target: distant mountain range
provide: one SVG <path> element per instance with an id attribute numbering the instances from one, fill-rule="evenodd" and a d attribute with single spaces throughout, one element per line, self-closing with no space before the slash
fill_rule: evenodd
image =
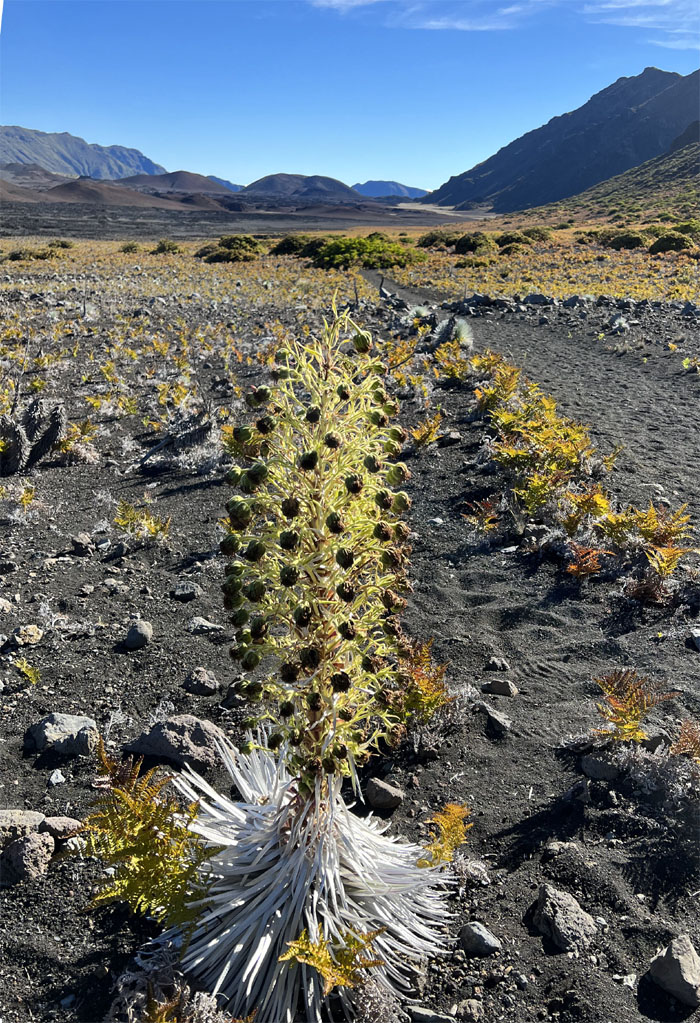
<path id="1" fill-rule="evenodd" d="M 165 173 L 165 168 L 148 159 L 140 151 L 119 146 L 105 147 L 88 143 L 83 139 L 67 133 L 48 133 L 16 126 L 0 126 L 0 164 L 14 163 L 35 164 L 48 171 L 69 176 L 83 175 L 98 179 L 113 179 L 141 173 L 158 174 Z"/>
<path id="2" fill-rule="evenodd" d="M 357 183 L 352 186 L 354 190 L 367 197 L 372 197 L 376 198 L 400 196 L 410 198 L 418 198 L 427 195 L 427 190 L 419 188 L 404 185 L 396 181 L 374 180 L 370 180 L 363 183 Z"/>
<path id="3" fill-rule="evenodd" d="M 253 196 L 281 199 L 297 202 L 302 201 L 335 201 L 358 202 L 359 196 L 354 190 L 339 180 L 324 176 L 277 173 L 265 176 L 253 182 L 241 190 L 239 194 L 241 198 Z"/>
<path id="4" fill-rule="evenodd" d="M 237 192 L 241 191 L 244 186 L 238 185 L 240 184 L 235 184 L 225 179 L 220 178 L 213 175 L 208 175 L 208 178 L 212 181 L 223 186 L 232 192 Z"/>
<path id="5" fill-rule="evenodd" d="M 547 124 L 520 137 L 477 166 L 452 178 L 422 201 L 465 209 L 484 204 L 497 212 L 509 212 L 553 202 L 579 193 L 600 182 L 665 153 L 673 141 L 698 117 L 700 71 L 685 76 L 648 67 L 639 76 L 621 78 L 574 111 L 552 119 Z"/>

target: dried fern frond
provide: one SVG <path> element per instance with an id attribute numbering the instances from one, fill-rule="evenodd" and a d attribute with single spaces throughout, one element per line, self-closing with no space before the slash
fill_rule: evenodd
<path id="1" fill-rule="evenodd" d="M 403 708 L 406 715 L 412 720 L 420 724 L 426 724 L 440 708 L 446 706 L 453 698 L 445 681 L 448 663 L 436 664 L 432 657 L 433 638 L 426 642 L 415 642 L 410 646 L 410 656 L 400 658 L 399 663 L 400 672 L 406 680 L 403 696 Z"/>
<path id="2" fill-rule="evenodd" d="M 680 734 L 677 740 L 670 746 L 670 753 L 673 755 L 689 755 L 696 763 L 700 763 L 700 725 L 689 719 L 685 719 L 681 724 Z"/>
<path id="3" fill-rule="evenodd" d="M 599 714 L 612 726 L 612 730 L 606 729 L 597 730 L 599 734 L 618 741 L 628 741 L 640 742 L 648 737 L 641 727 L 641 721 L 652 708 L 658 704 L 679 695 L 677 691 L 664 691 L 661 684 L 646 676 L 639 675 L 634 669 L 617 669 L 594 680 L 604 693 L 606 702 L 596 704 Z"/>
<path id="4" fill-rule="evenodd" d="M 578 579 L 584 579 L 599 572 L 601 568 L 600 557 L 604 555 L 612 555 L 611 551 L 592 548 L 572 542 L 570 542 L 573 560 L 567 565 L 566 572 Z"/>
<path id="5" fill-rule="evenodd" d="M 427 418 L 418 424 L 416 428 L 409 430 L 416 446 L 417 447 L 422 447 L 437 440 L 440 434 L 440 428 L 443 417 L 442 412 L 438 409 L 435 415 Z"/>
<path id="6" fill-rule="evenodd" d="M 678 547 L 674 545 L 654 547 L 644 552 L 653 570 L 661 577 L 665 579 L 670 577 L 675 571 L 680 561 L 684 554 L 688 553 L 692 549 Z"/>
<path id="7" fill-rule="evenodd" d="M 437 825 L 437 831 L 431 831 L 431 841 L 426 847 L 426 851 L 429 855 L 418 860 L 418 867 L 432 867 L 452 861 L 455 850 L 465 842 L 467 830 L 472 827 L 472 823 L 464 824 L 471 811 L 467 806 L 448 802 L 443 810 L 436 813 L 430 822 Z"/>

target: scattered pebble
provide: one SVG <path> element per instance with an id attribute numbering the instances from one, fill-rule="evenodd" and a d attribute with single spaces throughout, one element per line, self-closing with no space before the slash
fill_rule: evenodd
<path id="1" fill-rule="evenodd" d="M 502 678 L 495 678 L 482 684 L 481 688 L 482 692 L 497 695 L 512 697 L 517 696 L 519 691 L 515 685 L 510 681 Z"/>
<path id="2" fill-rule="evenodd" d="M 56 786 L 65 783 L 66 779 L 60 769 L 56 769 L 50 774 L 48 781 L 49 786 Z"/>
<path id="3" fill-rule="evenodd" d="M 189 673 L 184 681 L 183 686 L 186 691 L 195 695 L 209 696 L 214 694 L 220 689 L 220 684 L 213 672 L 208 670 L 203 667 L 195 667 Z"/>
<path id="4" fill-rule="evenodd" d="M 460 945 L 469 957 L 484 957 L 492 955 L 501 950 L 502 946 L 500 940 L 496 937 L 480 922 L 476 921 L 468 923 L 461 928 L 459 935 Z"/>
<path id="5" fill-rule="evenodd" d="M 150 622 L 140 619 L 133 624 L 130 628 L 125 639 L 125 648 L 130 651 L 135 651 L 143 648 L 149 644 L 153 637 L 153 628 Z"/>
<path id="6" fill-rule="evenodd" d="M 224 627 L 218 624 L 210 622 L 205 618 L 197 616 L 191 619 L 188 626 L 188 631 L 193 634 L 198 635 L 203 635 L 222 632 Z"/>
<path id="7" fill-rule="evenodd" d="M 5 849 L 0 857 L 0 883 L 7 888 L 23 880 L 33 880 L 46 873 L 55 847 L 54 839 L 48 833 L 39 833 L 35 832 L 11 842 Z"/>
<path id="8" fill-rule="evenodd" d="M 191 601 L 202 595 L 203 591 L 201 587 L 195 582 L 191 580 L 179 580 L 170 591 L 170 597 L 175 600 L 183 603 Z"/>
<path id="9" fill-rule="evenodd" d="M 491 671 L 496 671 L 509 672 L 511 669 L 509 663 L 504 658 L 496 656 L 491 656 L 486 666 L 486 670 Z"/>

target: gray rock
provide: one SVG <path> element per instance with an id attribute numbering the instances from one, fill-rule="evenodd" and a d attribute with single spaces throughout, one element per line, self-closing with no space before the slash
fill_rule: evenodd
<path id="1" fill-rule="evenodd" d="M 151 641 L 153 637 L 153 628 L 150 622 L 143 620 L 137 620 L 130 628 L 125 639 L 125 646 L 127 650 L 134 651 L 141 649 L 148 645 Z"/>
<path id="2" fill-rule="evenodd" d="M 183 603 L 191 601 L 202 595 L 203 591 L 201 587 L 195 582 L 191 580 L 179 580 L 170 591 L 170 597 L 173 599 Z"/>
<path id="3" fill-rule="evenodd" d="M 365 795 L 370 806 L 376 809 L 394 809 L 402 803 L 405 797 L 403 790 L 381 779 L 375 778 L 371 778 L 367 783 Z"/>
<path id="4" fill-rule="evenodd" d="M 81 826 L 81 822 L 77 819 L 66 816 L 52 816 L 44 818 L 39 827 L 39 833 L 47 832 L 55 841 L 63 841 L 67 839 L 71 833 L 75 831 Z"/>
<path id="5" fill-rule="evenodd" d="M 538 900 L 533 919 L 534 924 L 542 934 L 551 939 L 557 947 L 564 951 L 576 951 L 587 947 L 596 935 L 597 928 L 593 917 L 584 910 L 573 896 L 544 883 L 540 888 Z"/>
<path id="6" fill-rule="evenodd" d="M 481 688 L 483 692 L 495 695 L 514 697 L 518 695 L 518 689 L 511 681 L 499 677 L 490 680 L 482 684 Z"/>
<path id="7" fill-rule="evenodd" d="M 188 631 L 193 634 L 198 635 L 206 635 L 221 632 L 223 631 L 223 626 L 209 621 L 206 618 L 197 616 L 191 619 L 188 625 Z"/>
<path id="8" fill-rule="evenodd" d="M 85 557 L 89 556 L 95 552 L 95 546 L 89 534 L 83 532 L 71 537 L 72 552 L 74 556 Z"/>
<path id="9" fill-rule="evenodd" d="M 512 720 L 498 711 L 489 704 L 484 701 L 476 701 L 474 704 L 474 711 L 484 714 L 486 718 L 486 731 L 496 738 L 501 738 L 505 737 L 512 727 Z"/>
<path id="10" fill-rule="evenodd" d="M 21 809 L 6 809 L 0 811 L 0 848 L 14 840 L 24 837 L 39 829 L 46 816 L 41 812 Z"/>
<path id="11" fill-rule="evenodd" d="M 220 689 L 220 684 L 214 673 L 202 667 L 195 667 L 187 676 L 183 684 L 185 690 L 195 695 L 209 696 L 214 694 Z"/>
<path id="12" fill-rule="evenodd" d="M 601 758 L 588 754 L 584 754 L 581 758 L 580 764 L 582 772 L 589 778 L 593 780 L 598 780 L 613 781 L 618 778 L 620 772 L 616 766 Z"/>
<path id="13" fill-rule="evenodd" d="M 51 786 L 54 786 L 62 784 L 66 782 L 66 778 L 58 768 L 51 773 L 48 780 L 48 784 Z"/>
<path id="14" fill-rule="evenodd" d="M 454 1016 L 439 1012 L 426 1007 L 413 1005 L 408 1007 L 408 1010 L 412 1023 L 454 1023 L 455 1019 Z"/>
<path id="15" fill-rule="evenodd" d="M 464 999 L 455 1005 L 455 1013 L 458 1019 L 466 1021 L 466 1023 L 477 1023 L 484 1018 L 484 1010 L 483 1003 L 476 999 Z"/>
<path id="16" fill-rule="evenodd" d="M 26 733 L 24 743 L 26 749 L 40 751 L 50 748 L 58 753 L 70 756 L 87 755 L 93 751 L 96 745 L 98 736 L 97 724 L 91 717 L 58 713 L 52 713 L 30 727 Z"/>
<path id="17" fill-rule="evenodd" d="M 527 305 L 554 305 L 553 299 L 549 298 L 543 294 L 539 293 L 531 293 L 523 298 L 523 303 Z"/>
<path id="18" fill-rule="evenodd" d="M 683 1004 L 695 1008 L 700 1007 L 700 959 L 688 935 L 684 934 L 676 938 L 651 961 L 649 972 L 656 984 Z"/>
<path id="19" fill-rule="evenodd" d="M 447 433 L 441 435 L 438 439 L 438 447 L 443 448 L 457 445 L 462 442 L 462 435 L 457 431 L 450 431 Z"/>
<path id="20" fill-rule="evenodd" d="M 485 957 L 493 954 L 500 950 L 502 946 L 500 940 L 493 935 L 482 923 L 475 921 L 468 923 L 461 928 L 459 938 L 461 946 L 468 956 L 477 957 Z"/>
<path id="21" fill-rule="evenodd" d="M 9 641 L 11 645 L 15 647 L 34 646 L 38 644 L 43 637 L 43 631 L 36 624 L 30 624 L 17 627 L 12 633 Z"/>
<path id="22" fill-rule="evenodd" d="M 46 873 L 55 847 L 54 839 L 48 834 L 35 832 L 23 838 L 17 839 L 5 848 L 0 858 L 0 884 L 6 887 L 13 885 L 23 880 L 33 880 Z"/>
<path id="23" fill-rule="evenodd" d="M 194 767 L 209 768 L 221 762 L 216 743 L 226 743 L 226 736 L 217 726 L 208 721 L 199 719 L 193 715 L 186 714 L 176 716 L 157 722 L 132 742 L 124 747 L 126 752 L 168 760 L 179 766 L 189 763 Z"/>
<path id="24" fill-rule="evenodd" d="M 694 627 L 690 629 L 690 639 L 694 646 L 695 646 L 696 650 L 700 651 L 700 627 Z"/>
<path id="25" fill-rule="evenodd" d="M 504 658 L 496 656 L 491 656 L 486 666 L 486 670 L 493 671 L 500 671 L 507 672 L 511 670 L 509 664 Z"/>

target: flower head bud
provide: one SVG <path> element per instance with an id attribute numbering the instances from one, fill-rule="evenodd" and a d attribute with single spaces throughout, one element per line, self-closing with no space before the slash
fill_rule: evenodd
<path id="1" fill-rule="evenodd" d="M 404 609 L 407 602 L 391 589 L 386 589 L 381 596 L 381 600 L 384 607 L 389 611 L 400 611 Z"/>
<path id="2" fill-rule="evenodd" d="M 283 565 L 280 570 L 280 574 L 279 576 L 281 585 L 288 587 L 294 586 L 297 582 L 299 577 L 299 571 L 294 565 Z"/>
<path id="3" fill-rule="evenodd" d="M 249 524 L 252 517 L 252 508 L 250 502 L 241 497 L 235 497 L 227 502 L 226 508 L 229 516 L 229 520 L 232 530 L 242 530 Z"/>
<path id="4" fill-rule="evenodd" d="M 252 428 L 246 425 L 241 425 L 233 428 L 232 434 L 234 441 L 240 444 L 248 444 L 253 440 L 254 432 Z"/>
<path id="5" fill-rule="evenodd" d="M 382 467 L 381 461 L 373 454 L 369 454 L 363 459 L 363 464 L 368 471 L 372 473 L 378 473 Z"/>
<path id="6" fill-rule="evenodd" d="M 251 701 L 257 701 L 261 699 L 263 695 L 263 685 L 259 682 L 251 682 L 246 685 L 244 694 L 247 699 Z"/>
<path id="7" fill-rule="evenodd" d="M 337 766 L 335 760 L 330 756 L 326 756 L 321 760 L 321 765 L 325 773 L 329 774 L 333 774 L 337 771 Z"/>
<path id="8" fill-rule="evenodd" d="M 279 733 L 274 733 L 269 736 L 267 743 L 269 749 L 274 751 L 278 749 L 281 745 L 283 741 L 283 736 Z"/>
<path id="9" fill-rule="evenodd" d="M 310 471 L 316 468 L 318 461 L 318 452 L 314 450 L 304 452 L 298 457 L 297 462 L 299 468 L 305 471 Z"/>
<path id="10" fill-rule="evenodd" d="M 220 542 L 220 551 L 225 556 L 230 557 L 236 554 L 240 547 L 240 541 L 236 535 L 232 533 L 227 533 Z"/>
<path id="11" fill-rule="evenodd" d="M 388 455 L 392 457 L 397 457 L 401 453 L 403 445 L 396 441 L 389 439 L 383 445 L 383 451 Z"/>
<path id="12" fill-rule="evenodd" d="M 310 710 L 317 712 L 321 710 L 322 706 L 322 698 L 320 692 L 312 691 L 306 694 L 306 701 Z"/>
<path id="13" fill-rule="evenodd" d="M 316 646 L 312 645 L 301 650 L 299 657 L 302 667 L 308 670 L 313 671 L 317 669 L 321 661 L 321 650 Z"/>
<path id="14" fill-rule="evenodd" d="M 345 525 L 339 512 L 331 512 L 327 517 L 325 521 L 327 527 L 332 534 L 339 534 L 344 531 Z"/>
<path id="15" fill-rule="evenodd" d="M 378 521 L 374 527 L 373 532 L 373 536 L 377 539 L 386 542 L 390 541 L 392 538 L 392 531 L 390 526 L 386 523 L 382 521 Z"/>
<path id="16" fill-rule="evenodd" d="M 293 618 L 298 628 L 307 628 L 311 621 L 312 617 L 312 610 L 310 606 L 306 605 L 299 605 L 294 609 Z"/>
<path id="17" fill-rule="evenodd" d="M 346 640 L 352 640 L 356 638 L 357 634 L 356 627 L 353 622 L 345 621 L 338 624 L 338 633 Z"/>
<path id="18" fill-rule="evenodd" d="M 393 399 L 389 399 L 383 404 L 382 408 L 387 417 L 392 417 L 398 414 L 400 408 L 398 402 Z"/>
<path id="19" fill-rule="evenodd" d="M 335 558 L 337 564 L 344 569 L 349 569 L 353 564 L 355 559 L 354 552 L 348 548 L 340 548 L 336 551 Z"/>
<path id="20" fill-rule="evenodd" d="M 382 623 L 383 630 L 387 636 L 395 637 L 401 635 L 401 624 L 399 618 L 394 615 L 389 615 Z"/>
<path id="21" fill-rule="evenodd" d="M 268 414 L 258 418 L 255 424 L 257 430 L 260 434 L 267 435 L 273 432 L 276 426 L 276 421 L 274 417 Z"/>
<path id="22" fill-rule="evenodd" d="M 407 439 L 407 433 L 401 426 L 393 425 L 388 431 L 388 435 L 390 439 L 403 444 Z"/>
<path id="23" fill-rule="evenodd" d="M 341 445 L 341 439 L 338 434 L 333 432 L 328 432 L 324 437 L 324 443 L 329 449 L 333 450 L 337 450 Z"/>
<path id="24" fill-rule="evenodd" d="M 381 658 L 371 655 L 364 655 L 361 662 L 362 669 L 369 674 L 377 674 L 383 666 L 383 662 Z"/>
<path id="25" fill-rule="evenodd" d="M 305 416 L 306 421 L 311 424 L 314 424 L 319 422 L 321 415 L 321 411 L 320 407 L 316 405 L 308 406 Z"/>
<path id="26" fill-rule="evenodd" d="M 286 518 L 290 519 L 296 517 L 299 513 L 300 507 L 300 503 L 298 499 L 294 497 L 286 498 L 281 502 L 281 509 Z"/>
<path id="27" fill-rule="evenodd" d="M 279 710 L 281 718 L 288 718 L 294 714 L 295 708 L 293 701 L 283 701 L 279 706 Z"/>
<path id="28" fill-rule="evenodd" d="M 371 335 L 368 333 L 363 331 L 355 334 L 352 339 L 352 343 L 355 350 L 358 354 L 365 354 L 369 352 L 371 348 Z"/>
<path id="29" fill-rule="evenodd" d="M 259 540 L 251 540 L 242 555 L 249 561 L 256 562 L 262 558 L 266 552 L 265 544 Z"/>
<path id="30" fill-rule="evenodd" d="M 354 586 L 347 582 L 341 582 L 336 588 L 336 592 L 339 598 L 345 602 L 349 603 L 353 601 L 356 595 L 356 590 Z"/>
<path id="31" fill-rule="evenodd" d="M 364 482 L 361 475 L 354 472 L 345 478 L 345 487 L 350 494 L 359 494 L 363 488 Z"/>
<path id="32" fill-rule="evenodd" d="M 300 537 L 298 532 L 295 530 L 283 530 L 279 536 L 279 546 L 284 550 L 290 551 L 295 549 L 298 545 Z"/>
<path id="33" fill-rule="evenodd" d="M 331 677 L 331 685 L 334 692 L 346 692 L 349 690 L 351 682 L 350 677 L 345 671 L 335 672 Z"/>
<path id="34" fill-rule="evenodd" d="M 255 405 L 258 406 L 267 403 L 270 399 L 271 395 L 271 391 L 269 387 L 264 384 L 253 389 L 251 393 Z"/>
<path id="35" fill-rule="evenodd" d="M 345 384 L 340 384 L 336 389 L 336 393 L 342 401 L 346 401 L 350 399 L 350 390 Z"/>
<path id="36" fill-rule="evenodd" d="M 260 663 L 260 656 L 258 652 L 249 648 L 245 653 L 241 661 L 241 666 L 246 670 L 252 670 Z"/>
<path id="37" fill-rule="evenodd" d="M 397 513 L 401 513 L 407 511 L 411 505 L 411 499 L 405 492 L 401 491 L 394 495 L 392 505 L 392 509 Z"/>
<path id="38" fill-rule="evenodd" d="M 394 536 L 399 543 L 405 543 L 410 536 L 410 529 L 405 522 L 399 522 L 394 527 Z"/>
<path id="39" fill-rule="evenodd" d="M 400 549 L 396 547 L 390 547 L 385 549 L 381 552 L 380 559 L 383 567 L 389 569 L 395 569 L 401 566 L 403 562 L 403 555 Z"/>
<path id="40" fill-rule="evenodd" d="M 351 721 L 354 715 L 353 709 L 348 707 L 338 709 L 338 717 L 342 720 L 346 722 Z"/>
<path id="41" fill-rule="evenodd" d="M 382 427 L 386 425 L 388 421 L 386 414 L 382 411 L 378 409 L 373 409 L 369 411 L 367 418 L 372 424 L 378 427 Z"/>
<path id="42" fill-rule="evenodd" d="M 225 610 L 229 611 L 233 611 L 241 607 L 243 603 L 243 598 L 240 593 L 231 594 L 227 593 L 224 596 L 223 605 Z"/>
<path id="43" fill-rule="evenodd" d="M 234 466 L 229 469 L 225 475 L 225 481 L 232 486 L 238 485 L 243 470 L 238 466 Z"/>
<path id="44" fill-rule="evenodd" d="M 386 474 L 386 481 L 392 486 L 398 486 L 410 477 L 410 472 L 404 463 L 395 463 L 394 465 L 390 466 Z"/>
<path id="45" fill-rule="evenodd" d="M 387 489 L 380 489 L 375 495 L 374 500 L 376 505 L 383 510 L 387 510 L 391 508 L 394 500 L 394 494 Z"/>
<path id="46" fill-rule="evenodd" d="M 265 583 L 259 579 L 255 579 L 246 585 L 243 590 L 245 597 L 252 602 L 256 603 L 262 600 L 266 591 Z"/>
<path id="47" fill-rule="evenodd" d="M 269 632 L 269 625 L 266 619 L 261 616 L 255 616 L 250 623 L 250 634 L 253 642 L 261 642 Z"/>
<path id="48" fill-rule="evenodd" d="M 292 684 L 296 682 L 298 678 L 300 669 L 300 665 L 295 662 L 285 662 L 280 665 L 279 672 L 281 681 L 286 684 Z"/>
<path id="49" fill-rule="evenodd" d="M 290 353 L 288 349 L 284 348 L 281 348 L 276 351 L 274 355 L 274 359 L 277 364 L 285 364 L 289 361 L 290 357 Z"/>

